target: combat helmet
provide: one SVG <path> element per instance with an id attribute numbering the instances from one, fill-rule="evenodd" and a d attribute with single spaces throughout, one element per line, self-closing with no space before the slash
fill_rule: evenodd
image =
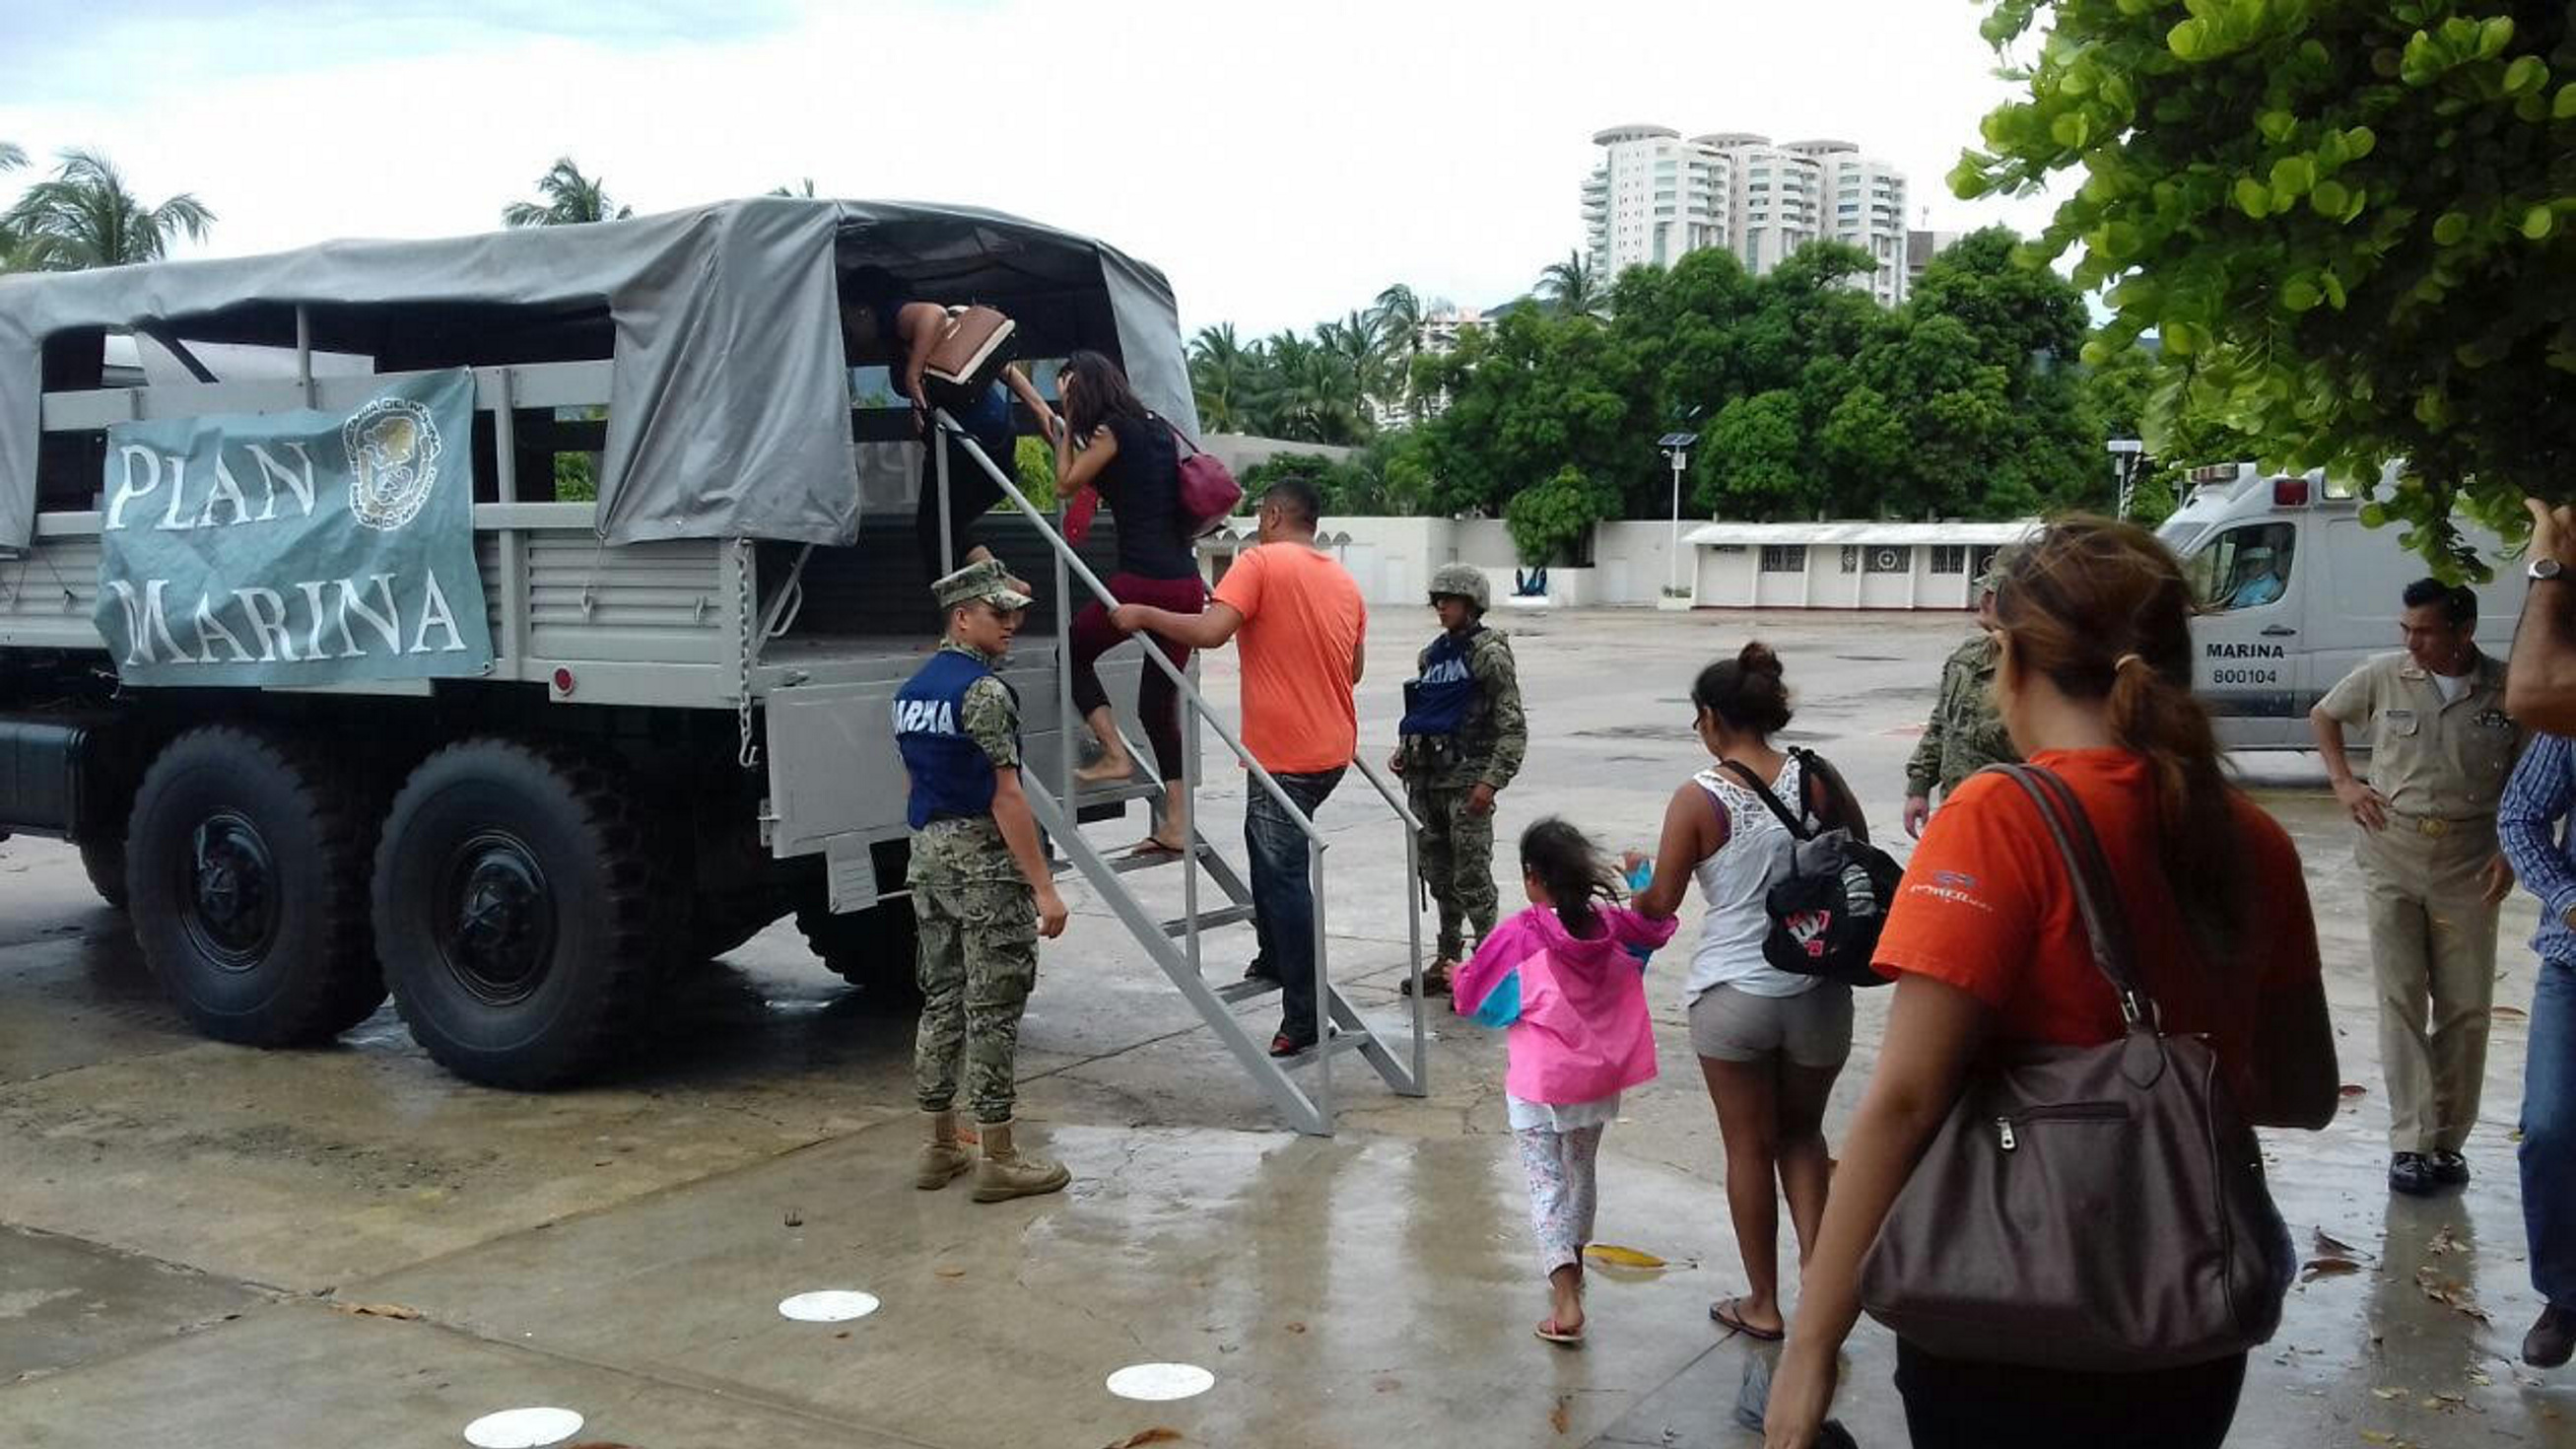
<path id="1" fill-rule="evenodd" d="M 1464 599 L 1481 615 L 1490 609 L 1490 585 L 1482 570 L 1467 564 L 1454 562 L 1440 566 L 1431 576 L 1427 592 L 1434 601 L 1443 596 L 1452 596 Z"/>

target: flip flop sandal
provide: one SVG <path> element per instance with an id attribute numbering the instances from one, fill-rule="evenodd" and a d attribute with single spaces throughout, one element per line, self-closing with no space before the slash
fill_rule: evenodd
<path id="1" fill-rule="evenodd" d="M 1760 1342 L 1780 1342 L 1784 1340 L 1785 1330 L 1771 1330 L 1758 1327 L 1743 1320 L 1735 1310 L 1741 1298 L 1717 1301 L 1711 1304 L 1709 1310 L 1710 1319 L 1730 1331 Z"/>
<path id="2" fill-rule="evenodd" d="M 1580 1346 L 1584 1341 L 1584 1329 L 1579 1326 L 1570 1331 L 1560 1329 L 1555 1318 L 1551 1317 L 1534 1327 L 1534 1336 L 1551 1343 L 1563 1346 Z"/>

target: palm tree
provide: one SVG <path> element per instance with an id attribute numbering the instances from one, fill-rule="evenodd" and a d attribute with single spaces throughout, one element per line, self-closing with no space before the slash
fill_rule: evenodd
<path id="1" fill-rule="evenodd" d="M 1570 251 L 1565 261 L 1548 265 L 1542 274 L 1537 288 L 1559 315 L 1602 316 L 1606 310 L 1608 298 L 1590 261 L 1579 251 Z"/>
<path id="2" fill-rule="evenodd" d="M 1254 356 L 1241 345 L 1231 323 L 1202 328 L 1190 343 L 1188 365 L 1202 427 L 1209 432 L 1242 432 L 1252 392 L 1258 389 Z"/>
<path id="3" fill-rule="evenodd" d="M 0 219 L 0 234 L 5 234 L 11 261 L 30 269 L 66 271 L 146 262 L 161 259 L 174 232 L 201 240 L 216 216 L 201 202 L 185 192 L 149 207 L 132 194 L 115 168 L 97 153 L 67 149 L 54 176 L 30 186 Z"/>
<path id="4" fill-rule="evenodd" d="M 605 190 L 603 179 L 585 176 L 570 157 L 559 157 L 536 184 L 542 202 L 514 202 L 505 207 L 501 216 L 508 227 L 525 227 L 582 224 L 631 217 L 631 207 L 615 207 Z"/>
<path id="5" fill-rule="evenodd" d="M 1393 393 L 1417 422 L 1421 418 L 1420 400 L 1412 395 L 1412 364 L 1420 355 L 1425 309 L 1418 295 L 1407 284 L 1397 283 L 1383 290 L 1376 298 L 1370 313 L 1393 362 L 1400 358 L 1400 370 L 1394 380 Z"/>
<path id="6" fill-rule="evenodd" d="M 24 256 L 20 240 L 5 224 L 0 224 L 0 274 L 30 269 L 29 259 Z M 20 169 L 27 163 L 24 151 L 13 143 L 0 142 L 0 172 Z"/>

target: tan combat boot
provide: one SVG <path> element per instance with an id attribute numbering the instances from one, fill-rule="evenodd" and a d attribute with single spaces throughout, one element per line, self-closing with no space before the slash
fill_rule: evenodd
<path id="1" fill-rule="evenodd" d="M 976 1202 L 994 1202 L 1061 1191 L 1070 1181 L 1069 1171 L 1058 1162 L 1018 1152 L 1013 1145 L 1013 1121 L 979 1124 L 982 1152 L 972 1196 Z"/>
<path id="2" fill-rule="evenodd" d="M 935 1112 L 925 1112 L 926 1136 L 917 1160 L 915 1186 L 922 1190 L 936 1190 L 975 1167 L 974 1152 L 960 1140 L 956 1113 L 952 1110 Z"/>

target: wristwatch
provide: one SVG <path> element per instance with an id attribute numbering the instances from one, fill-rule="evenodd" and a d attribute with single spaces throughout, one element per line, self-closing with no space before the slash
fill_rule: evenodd
<path id="1" fill-rule="evenodd" d="M 2534 582 L 2557 580 L 2563 577 L 2565 570 L 2561 561 L 2553 556 L 2544 556 L 2531 561 L 2527 568 L 2527 577 Z"/>

